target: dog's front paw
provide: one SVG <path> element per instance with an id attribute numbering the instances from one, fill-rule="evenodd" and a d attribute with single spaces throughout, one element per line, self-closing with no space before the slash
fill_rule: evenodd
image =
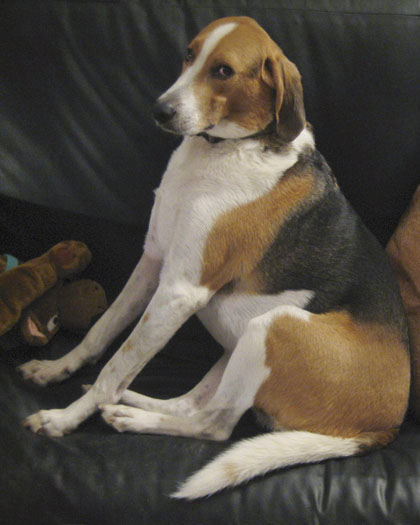
<path id="1" fill-rule="evenodd" d="M 72 431 L 74 426 L 70 425 L 64 414 L 64 410 L 58 409 L 54 409 L 52 410 L 42 410 L 28 417 L 24 421 L 23 425 L 36 433 L 48 435 L 48 436 L 59 437 Z"/>
<path id="2" fill-rule="evenodd" d="M 52 382 L 60 382 L 69 377 L 73 371 L 67 362 L 61 359 L 56 360 L 32 360 L 18 367 L 18 370 L 22 375 L 25 380 L 29 380 L 40 386 L 44 386 Z"/>

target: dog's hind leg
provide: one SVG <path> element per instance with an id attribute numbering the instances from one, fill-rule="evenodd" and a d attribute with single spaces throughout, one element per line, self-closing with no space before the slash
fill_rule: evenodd
<path id="1" fill-rule="evenodd" d="M 32 360 L 18 367 L 24 378 L 42 386 L 52 382 L 60 382 L 72 374 L 86 363 L 97 361 L 117 335 L 121 332 L 142 313 L 147 306 L 158 285 L 161 262 L 143 255 L 120 295 L 92 328 L 81 343 L 69 353 L 56 360 Z"/>
<path id="2" fill-rule="evenodd" d="M 222 357 L 198 386 L 184 397 L 167 401 L 150 400 L 144 397 L 131 396 L 132 401 L 141 401 L 142 409 L 121 405 L 101 405 L 103 419 L 119 431 L 125 431 L 143 433 L 155 433 L 196 437 L 217 440 L 227 439 L 241 416 L 247 409 L 252 407 L 256 393 L 269 374 L 269 370 L 265 365 L 265 355 L 264 342 L 266 330 L 265 324 L 257 319 L 249 323 L 247 328 L 230 357 Z M 220 382 L 214 394 L 204 403 L 191 411 L 191 402 L 197 393 L 205 390 L 208 378 L 213 379 L 220 378 Z M 188 399 L 187 409 L 181 404 Z M 130 393 L 125 399 L 130 399 Z M 169 408 L 174 409 L 170 414 Z"/>
<path id="3" fill-rule="evenodd" d="M 125 391 L 120 400 L 120 403 L 145 410 L 162 414 L 177 416 L 190 416 L 205 407 L 209 402 L 217 390 L 230 357 L 230 353 L 226 353 L 219 359 L 196 386 L 190 391 L 185 394 L 175 398 L 167 399 L 156 399 L 128 390 Z"/>

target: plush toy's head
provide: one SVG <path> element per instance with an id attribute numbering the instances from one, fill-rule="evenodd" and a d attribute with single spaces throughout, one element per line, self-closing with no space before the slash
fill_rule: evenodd
<path id="1" fill-rule="evenodd" d="M 25 262 L 7 271 L 3 271 L 0 275 L 0 337 L 18 323 L 24 310 L 36 300 L 41 297 L 61 279 L 65 278 L 72 274 L 82 271 L 89 263 L 91 259 L 91 253 L 85 243 L 70 240 L 61 242 L 39 257 Z"/>
<path id="2" fill-rule="evenodd" d="M 58 302 L 59 319 L 62 327 L 73 332 L 80 333 L 86 332 L 102 314 L 107 309 L 107 301 L 105 293 L 102 287 L 97 282 L 86 279 L 82 279 L 64 286 L 59 293 Z"/>
<path id="3" fill-rule="evenodd" d="M 76 333 L 84 333 L 91 327 L 93 323 L 107 308 L 107 300 L 103 288 L 94 281 L 85 279 L 75 281 L 69 284 L 58 284 L 24 311 L 20 324 L 20 332 L 26 343 L 32 346 L 43 346 L 51 340 L 61 327 Z"/>
<path id="4" fill-rule="evenodd" d="M 101 286 L 94 281 L 86 280 L 76 281 L 70 284 L 63 284 L 63 280 L 73 274 L 81 272 L 91 261 L 92 254 L 85 243 L 71 240 L 58 243 L 42 255 L 21 264 L 14 257 L 7 255 L 0 256 L 0 332 L 2 347 L 6 342 L 6 335 L 12 342 L 7 347 L 13 347 L 16 331 L 9 332 L 15 325 L 19 327 L 18 331 L 29 345 L 42 346 L 49 342 L 61 326 L 73 331 L 82 332 L 88 330 L 93 322 L 107 307 L 106 296 Z"/>
<path id="5" fill-rule="evenodd" d="M 32 346 L 44 346 L 52 339 L 59 329 L 60 326 L 57 306 L 58 302 L 58 297 L 62 284 L 60 283 L 47 292 L 24 311 L 20 323 L 20 333 L 26 343 Z"/>

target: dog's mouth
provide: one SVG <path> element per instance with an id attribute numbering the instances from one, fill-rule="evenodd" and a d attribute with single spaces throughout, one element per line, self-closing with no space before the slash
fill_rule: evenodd
<path id="1" fill-rule="evenodd" d="M 172 133 L 173 134 L 180 135 L 183 133 L 180 133 L 168 123 L 162 123 L 160 122 L 156 119 L 154 119 L 155 124 L 161 129 L 166 132 Z"/>
<path id="2" fill-rule="evenodd" d="M 199 127 L 192 125 L 190 121 L 186 119 L 179 119 L 175 114 L 174 118 L 164 121 L 158 119 L 154 117 L 155 124 L 161 129 L 166 132 L 177 135 L 184 136 L 195 136 L 212 130 L 215 126 L 215 124 L 210 124 L 204 127 Z"/>

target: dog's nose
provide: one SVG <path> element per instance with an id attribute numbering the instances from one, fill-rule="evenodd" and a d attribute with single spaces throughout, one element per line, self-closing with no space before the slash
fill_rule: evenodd
<path id="1" fill-rule="evenodd" d="M 175 115 L 176 111 L 174 107 L 164 102 L 159 102 L 158 100 L 155 104 L 152 110 L 153 116 L 158 123 L 163 124 L 169 121 Z"/>

